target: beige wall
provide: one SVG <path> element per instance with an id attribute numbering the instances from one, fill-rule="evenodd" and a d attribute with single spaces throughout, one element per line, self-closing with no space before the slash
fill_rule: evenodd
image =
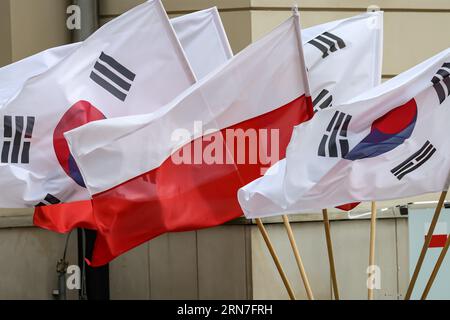
<path id="1" fill-rule="evenodd" d="M 53 290 L 58 288 L 56 265 L 57 261 L 62 258 L 65 242 L 65 237 L 60 235 L 35 228 L 0 228 L 0 299 L 53 299 L 52 294 Z M 70 240 L 67 258 L 71 264 L 77 263 L 76 246 L 76 231 Z M 76 299 L 78 295 L 76 291 L 68 291 L 68 298 L 72 299 Z"/>
<path id="2" fill-rule="evenodd" d="M 447 33 L 450 28 L 450 1 L 337 1 L 329 0 L 327 1 L 301 1 L 302 5 L 300 13 L 302 26 L 307 27 L 334 20 L 346 18 L 365 11 L 368 5 L 375 4 L 385 11 L 384 20 L 384 49 L 383 78 L 390 78 L 406 70 L 450 46 L 450 38 Z M 256 40 L 268 32 L 287 17 L 290 13 L 290 1 L 280 1 L 254 0 L 253 3 L 258 7 L 252 8 L 252 41 Z"/>
<path id="3" fill-rule="evenodd" d="M 0 6 L 1 27 L 0 34 L 0 43 L 2 44 L 0 52 L 0 66 L 23 58 L 48 48 L 68 43 L 70 42 L 70 33 L 66 26 L 66 10 L 71 0 L 2 0 Z"/>
<path id="4" fill-rule="evenodd" d="M 10 19 L 10 10 L 9 1 L 0 1 L 0 66 L 6 65 L 11 62 L 11 40 Z"/>
<path id="5" fill-rule="evenodd" d="M 193 232 L 166 234 L 125 253 L 110 264 L 111 299 L 288 299 L 286 291 L 259 231 L 255 225 L 228 224 L 223 226 Z M 7 228 L 20 225 L 20 221 L 12 221 L 11 218 L 0 218 L 0 299 L 51 299 L 51 293 L 57 284 L 56 261 L 62 257 L 65 237 L 54 233 L 34 228 Z M 331 229 L 340 293 L 342 299 L 365 299 L 367 295 L 365 284 L 368 259 L 369 229 L 369 219 L 347 221 L 342 215 L 331 214 Z M 381 213 L 377 225 L 376 262 L 382 269 L 382 289 L 374 291 L 376 299 L 401 299 L 408 283 L 408 239 L 407 218 Z M 311 221 L 295 221 L 303 217 L 291 217 L 293 231 L 316 299 L 332 299 L 331 283 L 324 237 L 323 225 L 317 216 Z M 282 223 L 266 221 L 266 227 L 298 299 L 306 299 L 306 294 Z M 68 254 L 69 264 L 77 264 L 76 233 L 71 236 Z M 76 292 L 70 291 L 69 298 L 76 299 Z M 22 221 L 24 225 L 30 223 Z"/>
<path id="6" fill-rule="evenodd" d="M 340 298 L 345 299 L 367 299 L 367 294 L 366 282 L 367 278 L 366 270 L 368 263 L 369 249 L 370 220 L 343 220 L 331 221 L 331 230 Z M 392 300 L 401 299 L 405 294 L 408 278 L 408 259 L 407 248 L 408 238 L 407 219 L 401 218 L 393 219 L 378 219 L 377 226 L 376 251 L 375 262 L 381 269 L 381 289 L 374 291 L 375 299 L 385 299 Z M 293 230 L 310 284 L 315 298 L 328 300 L 332 299 L 332 289 L 323 223 L 319 222 L 307 222 L 303 223 L 292 223 Z M 252 274 L 253 299 L 273 299 L 288 298 L 286 291 L 258 230 L 253 227 L 252 232 Z M 267 228 L 296 295 L 298 299 L 307 299 L 306 293 L 287 236 L 284 226 L 280 224 L 269 224 Z"/>
<path id="7" fill-rule="evenodd" d="M 221 17 L 229 39 L 232 48 L 234 52 L 238 52 L 247 46 L 252 40 L 251 12 L 248 9 L 250 1 L 235 0 L 219 1 L 198 0 L 196 1 L 163 1 L 169 16 L 173 17 L 214 6 L 218 6 L 220 11 Z M 99 4 L 100 26 L 134 6 L 145 1 L 143 0 L 100 0 Z"/>
<path id="8" fill-rule="evenodd" d="M 219 227 L 193 232 L 171 234 L 162 236 L 123 255 L 111 264 L 111 293 L 113 299 L 221 299 L 288 299 L 288 295 L 260 233 L 255 225 L 226 225 Z M 342 299 L 366 299 L 368 293 L 366 288 L 370 222 L 368 218 L 353 220 L 342 219 L 342 214 L 337 215 L 331 214 L 331 229 L 340 295 Z M 408 229 L 406 217 L 400 215 L 395 211 L 379 215 L 377 226 L 376 253 L 375 262 L 381 269 L 381 290 L 375 290 L 375 299 L 383 299 L 394 300 L 403 298 L 408 284 Z M 295 221 L 296 217 L 291 217 L 293 230 L 314 295 L 316 299 L 332 299 L 332 288 L 323 225 L 322 221 Z M 266 227 L 297 298 L 304 300 L 307 296 L 283 224 L 279 222 L 266 221 Z M 320 218 L 318 214 L 313 220 Z"/>
<path id="9" fill-rule="evenodd" d="M 11 0 L 11 18 L 12 56 L 13 61 L 15 61 L 48 48 L 68 43 L 70 42 L 70 33 L 66 26 L 66 9 L 70 2 L 69 0 Z"/>

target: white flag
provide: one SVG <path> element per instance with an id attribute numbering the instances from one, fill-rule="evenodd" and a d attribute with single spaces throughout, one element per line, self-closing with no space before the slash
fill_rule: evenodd
<path id="1" fill-rule="evenodd" d="M 173 27 L 182 46 L 190 64 L 197 78 L 200 79 L 224 63 L 232 57 L 232 52 L 218 12 L 216 7 L 181 16 L 170 20 Z M 20 91 L 26 81 L 31 78 L 43 73 L 55 65 L 68 56 L 81 46 L 81 42 L 70 44 L 49 49 L 4 67 L 0 69 L 0 106 L 7 102 L 11 98 Z"/>
<path id="2" fill-rule="evenodd" d="M 434 57 L 398 76 L 344 104 L 317 113 L 313 120 L 298 126 L 295 130 L 287 152 L 286 161 L 270 169 L 265 176 L 241 189 L 239 193 L 239 201 L 248 217 L 259 217 L 331 207 L 355 201 L 388 200 L 447 190 L 450 167 L 450 141 L 446 134 L 450 120 L 450 48 Z"/>
<path id="3" fill-rule="evenodd" d="M 202 79 L 219 66 L 223 64 L 231 58 L 233 54 L 217 8 L 212 8 L 196 12 L 172 19 L 171 22 L 197 78 Z"/>
<path id="4" fill-rule="evenodd" d="M 138 6 L 102 27 L 79 46 L 68 56 L 46 72 L 27 81 L 20 92 L 0 107 L 0 134 L 2 138 L 0 172 L 0 183 L 2 190 L 0 197 L 0 207 L 22 207 L 56 203 L 64 201 L 90 198 L 76 165 L 71 156 L 63 134 L 67 131 L 91 121 L 133 114 L 140 114 L 154 111 L 165 105 L 195 82 L 195 77 L 185 56 L 182 48 L 159 0 L 153 0 Z"/>

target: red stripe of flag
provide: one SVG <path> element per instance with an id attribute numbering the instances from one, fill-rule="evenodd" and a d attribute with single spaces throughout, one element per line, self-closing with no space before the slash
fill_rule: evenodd
<path id="1" fill-rule="evenodd" d="M 163 233 L 194 230 L 219 225 L 243 215 L 237 199 L 238 189 L 261 176 L 261 170 L 269 165 L 260 163 L 252 164 L 239 164 L 236 158 L 237 152 L 234 152 L 234 164 L 174 164 L 170 157 L 159 167 L 100 194 L 94 196 L 92 202 L 94 219 L 98 232 L 91 265 L 96 266 L 107 263 L 119 255 Z M 285 157 L 286 149 L 291 137 L 294 126 L 310 119 L 313 115 L 312 104 L 309 97 L 301 96 L 295 100 L 273 111 L 221 130 L 222 137 L 226 137 L 226 129 L 279 130 L 279 160 Z M 43 220 L 48 228 L 67 230 L 66 220 L 60 222 L 58 213 L 52 212 L 54 206 L 36 208 L 35 214 L 35 223 L 41 226 Z M 201 144 L 204 151 L 213 141 L 203 138 Z M 199 142 L 195 140 L 190 143 L 191 151 Z M 73 228 L 83 222 L 75 218 Z M 224 149 L 228 149 L 224 138 L 222 142 Z M 48 221 L 49 215 L 53 220 L 53 227 Z M 71 210 L 77 210 L 75 205 Z"/>

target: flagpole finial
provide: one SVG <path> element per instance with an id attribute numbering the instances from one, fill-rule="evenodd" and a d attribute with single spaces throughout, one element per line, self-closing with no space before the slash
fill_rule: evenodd
<path id="1" fill-rule="evenodd" d="M 296 0 L 292 6 L 292 12 L 294 16 L 298 16 L 299 15 L 298 2 L 297 4 Z"/>

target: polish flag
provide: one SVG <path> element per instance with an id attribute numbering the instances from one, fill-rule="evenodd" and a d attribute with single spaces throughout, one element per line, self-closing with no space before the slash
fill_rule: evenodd
<path id="1" fill-rule="evenodd" d="M 91 265 L 103 265 L 124 252 L 165 232 L 184 231 L 216 226 L 243 215 L 236 197 L 239 188 L 256 179 L 278 160 L 284 157 L 294 126 L 310 119 L 313 114 L 312 102 L 310 98 L 300 34 L 298 16 L 294 15 L 264 38 L 246 48 L 222 67 L 192 87 L 164 108 L 150 114 L 97 121 L 66 133 L 71 153 L 77 164 L 87 188 L 92 195 L 92 216 L 88 223 L 79 226 L 97 229 L 97 237 Z M 58 228 L 63 232 L 75 226 L 64 221 Z"/>
<path id="2" fill-rule="evenodd" d="M 429 248 L 442 248 L 444 247 L 448 237 L 447 223 L 445 222 L 437 222 L 436 226 L 429 245 Z M 426 239 L 426 236 L 428 232 L 430 225 L 430 223 L 425 223 L 424 226 L 424 239 Z"/>

